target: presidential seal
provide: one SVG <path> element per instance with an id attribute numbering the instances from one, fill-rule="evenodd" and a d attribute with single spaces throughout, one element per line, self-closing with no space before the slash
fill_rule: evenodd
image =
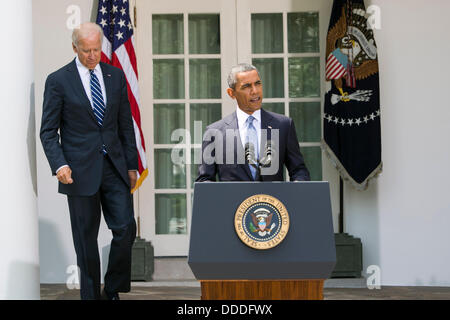
<path id="1" fill-rule="evenodd" d="M 262 194 L 255 195 L 244 200 L 238 208 L 235 214 L 235 218 L 234 222 L 236 232 L 241 241 L 248 246 L 255 249 L 262 250 L 270 249 L 281 243 L 287 235 L 289 228 L 289 215 L 283 203 L 279 200 L 271 196 Z"/>

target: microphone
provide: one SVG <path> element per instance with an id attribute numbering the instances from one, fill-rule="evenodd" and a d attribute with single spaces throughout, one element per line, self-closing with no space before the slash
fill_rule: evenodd
<path id="1" fill-rule="evenodd" d="M 256 168 L 258 167 L 258 164 L 255 155 L 255 149 L 252 143 L 248 142 L 245 145 L 245 158 L 247 162 L 251 165 Z"/>
<path id="2" fill-rule="evenodd" d="M 260 166 L 264 168 L 270 167 L 272 162 L 272 147 L 271 142 L 270 140 L 266 142 L 264 156 L 259 162 Z"/>

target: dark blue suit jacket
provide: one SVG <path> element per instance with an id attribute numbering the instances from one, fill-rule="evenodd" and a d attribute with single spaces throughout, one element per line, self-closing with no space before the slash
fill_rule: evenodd
<path id="1" fill-rule="evenodd" d="M 107 98 L 107 103 L 103 127 L 99 126 L 93 112 L 91 104 L 85 92 L 76 64 L 75 60 L 48 76 L 45 87 L 42 120 L 40 134 L 42 144 L 53 174 L 55 175 L 57 169 L 64 165 L 70 165 L 72 172 L 73 184 L 69 185 L 59 184 L 59 193 L 76 196 L 89 196 L 94 194 L 98 191 L 102 177 L 103 159 L 102 146 L 105 145 L 109 156 L 124 182 L 129 186 L 128 170 L 138 170 L 138 163 L 133 122 L 127 92 L 127 83 L 123 72 L 119 69 L 100 62 L 104 80 Z"/>
<path id="2" fill-rule="evenodd" d="M 208 126 L 204 136 L 202 147 L 202 162 L 199 166 L 198 173 L 197 182 L 208 181 L 216 181 L 216 175 L 220 181 L 253 181 L 253 179 L 248 164 L 238 159 L 238 154 L 243 156 L 244 152 L 239 132 L 236 111 L 225 118 Z M 293 121 L 288 117 L 261 109 L 261 127 L 262 131 L 267 130 L 267 139 L 262 133 L 261 138 L 260 153 L 263 158 L 266 147 L 266 140 L 272 140 L 273 146 L 272 161 L 278 161 L 278 169 L 275 173 L 268 175 L 263 174 L 256 180 L 265 181 L 284 181 L 284 165 L 288 170 L 291 181 L 310 181 L 310 175 L 306 167 L 300 150 L 295 128 Z M 274 146 L 275 136 L 271 130 L 278 129 L 279 135 L 279 142 Z M 213 159 L 208 159 L 203 156 L 213 153 Z M 227 153 L 233 152 L 233 156 L 228 155 L 228 160 L 232 159 L 232 161 L 227 161 Z M 231 135 L 232 131 L 236 134 Z"/>

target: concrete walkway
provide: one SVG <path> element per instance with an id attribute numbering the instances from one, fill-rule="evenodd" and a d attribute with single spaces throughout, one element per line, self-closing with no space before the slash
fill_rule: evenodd
<path id="1" fill-rule="evenodd" d="M 354 279 L 332 279 L 326 281 L 324 287 L 324 296 L 325 300 L 450 300 L 450 287 L 401 287 L 385 286 L 380 289 L 373 289 L 371 290 L 364 286 L 362 280 Z M 126 294 L 120 294 L 121 300 L 200 300 L 201 293 L 200 284 L 195 281 L 155 281 L 153 282 L 136 282 L 132 283 L 132 291 Z M 79 290 L 68 290 L 65 284 L 41 284 L 41 300 L 79 300 Z"/>

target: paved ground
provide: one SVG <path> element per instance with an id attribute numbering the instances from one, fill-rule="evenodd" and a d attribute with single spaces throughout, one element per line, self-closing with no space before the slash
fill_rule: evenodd
<path id="1" fill-rule="evenodd" d="M 379 289 L 370 290 L 366 288 L 330 288 L 324 287 L 324 296 L 325 300 L 450 300 L 450 287 L 383 287 Z M 159 284 L 145 285 L 134 282 L 130 293 L 120 295 L 122 300 L 199 300 L 201 295 L 199 286 L 191 283 L 187 283 L 183 286 L 166 285 L 156 286 Z M 79 291 L 66 289 L 66 285 L 62 284 L 51 285 L 47 284 L 41 284 L 41 300 L 79 300 Z"/>

